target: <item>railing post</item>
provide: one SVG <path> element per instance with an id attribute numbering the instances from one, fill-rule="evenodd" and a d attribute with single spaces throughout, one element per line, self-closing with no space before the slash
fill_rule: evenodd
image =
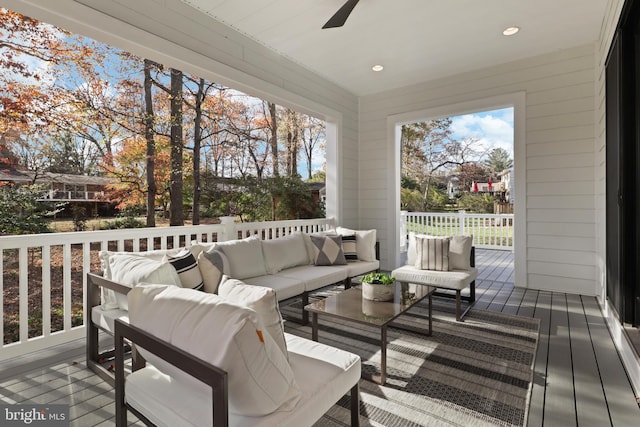
<path id="1" fill-rule="evenodd" d="M 219 217 L 221 224 L 225 226 L 225 232 L 224 230 L 223 240 L 225 241 L 229 240 L 233 240 L 237 238 L 235 226 L 235 216 L 223 216 Z"/>
<path id="2" fill-rule="evenodd" d="M 400 251 L 406 251 L 407 249 L 407 211 L 400 210 Z"/>
<path id="3" fill-rule="evenodd" d="M 465 219 L 466 211 L 464 210 L 460 210 L 458 211 L 459 215 L 459 219 L 460 235 L 465 235 Z"/>

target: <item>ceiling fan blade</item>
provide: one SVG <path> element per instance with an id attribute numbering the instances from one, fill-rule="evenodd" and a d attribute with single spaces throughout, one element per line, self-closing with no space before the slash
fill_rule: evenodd
<path id="1" fill-rule="evenodd" d="M 360 0 L 348 0 L 326 23 L 322 28 L 324 29 L 329 28 L 334 28 L 343 26 L 353 9 Z"/>

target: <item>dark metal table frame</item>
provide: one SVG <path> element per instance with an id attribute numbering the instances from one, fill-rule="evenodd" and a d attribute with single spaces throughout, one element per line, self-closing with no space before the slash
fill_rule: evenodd
<path id="1" fill-rule="evenodd" d="M 401 284 L 397 282 L 394 301 L 385 302 L 363 301 L 360 285 L 306 306 L 304 309 L 312 313 L 312 341 L 318 341 L 318 315 L 321 314 L 356 323 L 380 327 L 381 356 L 380 369 L 380 375 L 362 373 L 362 378 L 369 380 L 381 385 L 386 384 L 387 352 L 387 329 L 389 325 L 395 328 L 405 330 L 430 336 L 432 332 L 432 297 L 435 287 L 420 285 L 414 285 L 414 292 L 410 292 L 407 284 Z M 428 329 L 426 335 L 423 329 L 392 323 L 396 318 L 424 299 L 428 297 Z M 361 312 L 365 306 L 370 310 L 369 314 Z"/>

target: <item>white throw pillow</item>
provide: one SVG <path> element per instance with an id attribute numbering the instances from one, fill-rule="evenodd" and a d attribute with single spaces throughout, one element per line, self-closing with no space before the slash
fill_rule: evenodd
<path id="1" fill-rule="evenodd" d="M 376 253 L 375 249 L 376 241 L 376 229 L 366 230 L 356 230 L 340 227 L 336 227 L 336 232 L 341 235 L 356 235 L 357 255 L 359 260 L 364 261 L 376 261 Z"/>
<path id="2" fill-rule="evenodd" d="M 449 249 L 450 237 L 428 237 L 416 236 L 416 268 L 424 270 L 449 271 Z"/>
<path id="3" fill-rule="evenodd" d="M 229 274 L 230 270 L 227 258 L 222 251 L 214 249 L 200 252 L 198 259 L 198 266 L 204 282 L 204 291 L 210 293 L 218 293 L 218 287 L 224 274 Z"/>
<path id="4" fill-rule="evenodd" d="M 214 247 L 221 250 L 226 256 L 228 260 L 230 269 L 230 276 L 237 279 L 241 279 L 261 276 L 267 274 L 262 249 L 261 241 L 259 236 L 255 235 L 241 240 L 234 240 L 217 243 Z"/>
<path id="5" fill-rule="evenodd" d="M 268 274 L 275 274 L 284 269 L 302 265 L 308 264 L 308 257 L 304 239 L 301 232 L 296 232 L 286 236 L 271 240 L 265 240 L 261 241 L 264 259 Z"/>
<path id="6" fill-rule="evenodd" d="M 218 295 L 230 301 L 252 309 L 259 315 L 267 331 L 274 340 L 285 356 L 288 360 L 288 355 L 284 333 L 283 320 L 280 311 L 275 291 L 271 288 L 247 284 L 239 280 L 223 276 L 222 280 L 218 288 Z"/>
<path id="7" fill-rule="evenodd" d="M 111 272 L 109 264 L 109 258 L 113 255 L 133 255 L 147 258 L 158 261 L 162 261 L 166 255 L 177 255 L 184 248 L 178 248 L 174 249 L 155 250 L 147 251 L 130 252 L 124 251 L 100 251 L 99 254 L 103 276 L 105 278 L 111 280 Z"/>
<path id="8" fill-rule="evenodd" d="M 269 334 L 263 333 L 264 325 L 255 311 L 226 300 L 220 296 L 183 288 L 155 285 L 135 287 L 129 294 L 130 323 L 167 342 L 227 372 L 229 404 L 230 413 L 249 416 L 262 416 L 277 411 L 291 411 L 300 398 L 300 392 L 290 365 Z M 172 377 L 176 381 L 186 384 L 202 393 L 210 393 L 209 387 L 142 348 L 138 348 L 142 356 L 157 369 Z M 182 396 L 176 396 L 178 404 Z"/>
<path id="9" fill-rule="evenodd" d="M 177 272 L 173 266 L 166 262 L 158 261 L 152 258 L 143 256 L 120 253 L 110 255 L 108 260 L 111 277 L 110 279 L 125 285 L 129 285 L 133 288 L 140 283 L 146 282 L 181 287 L 181 282 Z M 114 292 L 115 297 L 115 301 L 107 301 L 107 306 L 103 309 L 109 309 L 118 308 L 124 310 L 128 310 L 127 297 Z"/>
<path id="10" fill-rule="evenodd" d="M 471 267 L 470 263 L 472 244 L 473 246 L 473 235 L 466 236 L 460 235 L 458 236 L 452 236 L 451 239 L 449 249 L 449 266 L 451 270 L 469 270 Z"/>

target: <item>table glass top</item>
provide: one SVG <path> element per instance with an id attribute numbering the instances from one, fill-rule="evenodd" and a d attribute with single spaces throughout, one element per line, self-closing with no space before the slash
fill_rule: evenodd
<path id="1" fill-rule="evenodd" d="M 413 284 L 403 284 L 396 282 L 394 300 L 387 302 L 373 301 L 362 298 L 361 286 L 357 286 L 305 306 L 305 310 L 316 313 L 329 315 L 363 323 L 381 326 L 388 323 L 420 301 L 436 289 L 429 286 Z"/>

